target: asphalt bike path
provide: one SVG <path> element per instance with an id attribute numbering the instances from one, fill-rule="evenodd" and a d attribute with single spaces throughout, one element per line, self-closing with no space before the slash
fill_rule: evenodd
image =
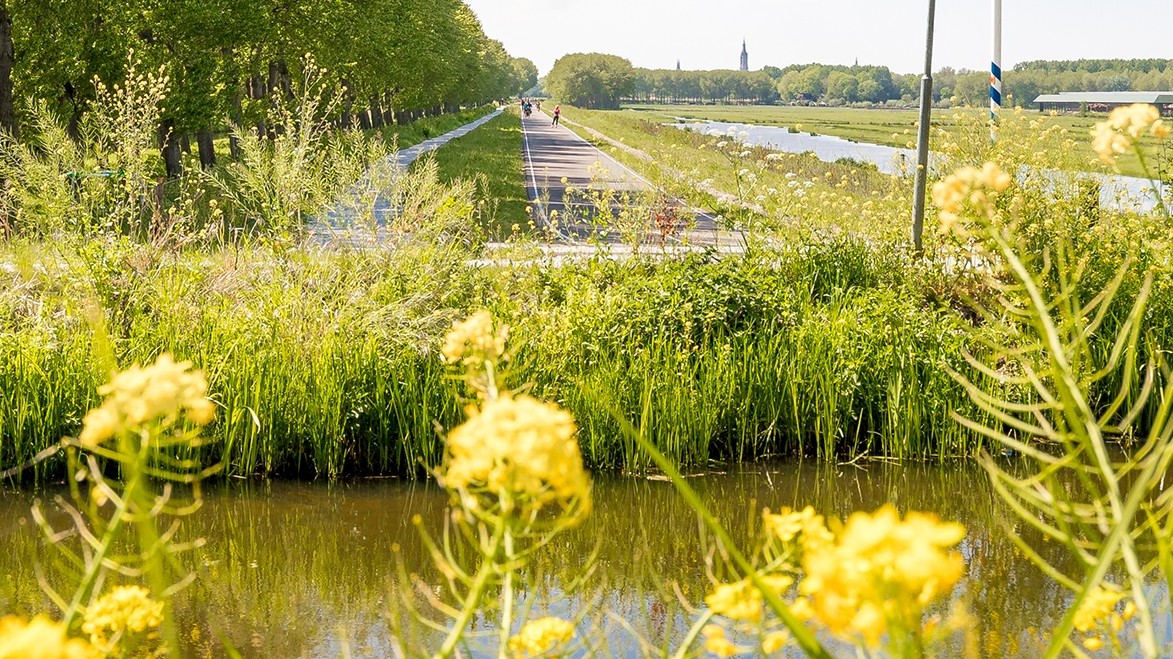
<path id="1" fill-rule="evenodd" d="M 349 247 L 360 247 L 384 241 L 390 236 L 387 226 L 397 215 L 394 190 L 396 183 L 416 160 L 479 128 L 500 115 L 505 110 L 503 106 L 483 117 L 451 131 L 399 151 L 376 165 L 349 189 L 341 197 L 322 217 L 314 220 L 309 227 L 309 243 Z"/>
<path id="2" fill-rule="evenodd" d="M 740 242 L 728 231 L 723 231 L 713 216 L 686 208 L 682 203 L 658 193 L 658 187 L 566 127 L 552 125 L 552 118 L 541 112 L 534 112 L 530 118 L 522 117 L 524 168 L 528 198 L 532 200 L 536 220 L 541 227 L 551 231 L 567 243 L 579 243 L 593 238 L 616 243 L 622 239 L 604 216 L 604 208 L 614 217 L 624 210 L 624 202 L 635 205 L 626 209 L 640 214 L 656 212 L 662 216 L 666 214 L 695 218 L 683 235 L 672 235 L 671 242 L 678 245 L 685 241 L 692 246 L 727 247 Z M 660 206 L 656 209 L 645 207 L 649 201 Z M 601 194 L 593 197 L 592 188 Z"/>

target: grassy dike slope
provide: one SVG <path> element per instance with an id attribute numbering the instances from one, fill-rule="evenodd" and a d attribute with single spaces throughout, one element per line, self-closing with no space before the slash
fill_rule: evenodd
<path id="1" fill-rule="evenodd" d="M 495 119 L 465 136 L 452 141 L 434 153 L 440 179 L 445 182 L 474 181 L 478 190 L 478 214 L 482 225 L 490 239 L 502 239 L 510 236 L 514 224 L 524 227 L 528 220 L 525 210 L 527 204 L 521 155 L 523 138 L 519 118 L 515 109 L 509 109 Z"/>

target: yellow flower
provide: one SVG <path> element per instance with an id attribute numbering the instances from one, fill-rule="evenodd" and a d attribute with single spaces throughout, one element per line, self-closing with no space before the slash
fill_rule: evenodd
<path id="1" fill-rule="evenodd" d="M 108 644 L 107 639 L 124 634 L 139 634 L 158 627 L 163 621 L 163 603 L 152 599 L 148 590 L 138 586 L 123 586 L 115 588 L 86 609 L 82 631 L 89 635 L 91 641 L 95 646 L 104 647 Z"/>
<path id="2" fill-rule="evenodd" d="M 1159 110 L 1151 104 L 1139 103 L 1115 108 L 1110 114 L 1107 123 L 1114 129 L 1126 132 L 1134 138 L 1138 138 L 1146 132 L 1152 124 L 1160 119 Z"/>
<path id="3" fill-rule="evenodd" d="M 743 620 L 756 621 L 761 619 L 763 602 L 762 594 L 748 577 L 737 582 L 726 584 L 718 584 L 711 593 L 705 598 L 705 602 L 714 613 L 735 620 Z M 780 595 L 794 582 L 789 576 L 773 574 L 760 577 L 767 587 Z"/>
<path id="4" fill-rule="evenodd" d="M 1118 155 L 1126 152 L 1130 145 L 1128 138 L 1118 132 L 1107 122 L 1100 122 L 1095 125 L 1091 131 L 1093 149 L 1097 154 L 1100 160 L 1108 164 L 1114 164 Z"/>
<path id="5" fill-rule="evenodd" d="M 738 648 L 726 638 L 724 629 L 718 625 L 709 624 L 702 629 L 702 633 L 706 638 L 704 646 L 707 651 L 721 657 L 729 657 L 738 654 Z"/>
<path id="6" fill-rule="evenodd" d="M 486 360 L 496 361 L 504 354 L 508 331 L 508 327 L 502 327 L 494 333 L 492 314 L 485 309 L 475 313 L 463 322 L 456 323 L 446 336 L 445 343 L 441 351 L 447 363 L 454 364 L 458 362 L 473 363 Z"/>
<path id="7" fill-rule="evenodd" d="M 505 395 L 487 402 L 479 412 L 474 410 L 467 421 L 450 432 L 447 444 L 448 452 L 444 475 L 444 486 L 452 488 L 484 488 L 494 493 L 505 491 L 524 497 L 537 507 L 556 500 L 568 501 L 577 497 L 583 505 L 589 505 L 590 487 L 575 434 L 576 428 L 572 417 L 555 405 L 542 402 L 525 395 L 516 396 Z"/>
<path id="8" fill-rule="evenodd" d="M 1088 651 L 1096 651 L 1102 649 L 1103 645 L 1103 641 L 1099 637 L 1093 636 L 1085 638 L 1082 642 L 1082 644 Z"/>
<path id="9" fill-rule="evenodd" d="M 720 657 L 730 657 L 738 654 L 738 648 L 732 642 L 723 637 L 711 637 L 706 639 L 705 644 L 705 649 L 709 652 Z"/>
<path id="10" fill-rule="evenodd" d="M 171 355 L 164 353 L 153 364 L 144 368 L 136 364 L 122 372 L 115 374 L 109 383 L 99 388 L 98 393 L 106 398 L 102 406 L 87 413 L 78 439 L 84 446 L 94 448 L 124 430 L 136 428 L 154 419 L 173 419 L 184 410 L 190 420 L 200 425 L 206 425 L 214 418 L 215 406 L 207 397 L 207 385 L 203 372 L 191 370 L 191 361 L 175 362 Z"/>
<path id="11" fill-rule="evenodd" d="M 833 540 L 833 536 L 826 528 L 823 516 L 817 514 L 812 506 L 807 506 L 801 511 L 797 511 L 784 507 L 776 514 L 772 514 L 767 510 L 763 512 L 763 527 L 768 534 L 784 543 L 788 543 L 798 539 L 803 546 L 804 550 L 816 550 Z"/>
<path id="12" fill-rule="evenodd" d="M 538 655 L 549 651 L 554 648 L 571 640 L 574 635 L 574 628 L 571 623 L 556 617 L 548 617 L 529 622 L 514 636 L 508 642 L 509 650 L 517 656 Z"/>
<path id="13" fill-rule="evenodd" d="M 1159 111 L 1154 105 L 1140 103 L 1113 109 L 1107 121 L 1097 123 L 1090 132 L 1093 138 L 1093 148 L 1102 161 L 1112 165 L 1118 155 L 1127 151 L 1133 141 L 1149 133 L 1160 140 L 1168 137 L 1170 129 L 1160 117 Z"/>
<path id="14" fill-rule="evenodd" d="M 1102 622 L 1106 621 L 1115 610 L 1117 603 L 1124 598 L 1124 593 L 1097 585 L 1085 598 L 1076 612 L 1074 619 L 1074 626 L 1076 630 L 1086 633 L 1094 629 Z"/>
<path id="15" fill-rule="evenodd" d="M 767 654 L 778 652 L 786 646 L 789 641 L 789 634 L 784 631 L 775 631 L 767 634 L 762 642 L 762 651 Z"/>
<path id="16" fill-rule="evenodd" d="M 818 552 L 803 552 L 804 577 L 799 590 L 808 596 L 814 616 L 835 635 L 852 640 L 860 639 L 870 647 L 878 645 L 888 626 L 893 624 L 904 630 L 920 629 L 924 606 L 950 592 L 963 575 L 964 565 L 960 554 L 948 550 L 964 539 L 965 531 L 961 525 L 941 522 L 932 515 L 911 513 L 902 521 L 894 506 L 888 505 L 871 514 L 854 513 L 837 534 L 833 544 Z"/>
<path id="17" fill-rule="evenodd" d="M 14 616 L 0 617 L 0 659 L 88 659 L 102 656 L 85 640 L 68 638 L 66 629 L 63 623 L 54 622 L 44 615 L 39 615 L 28 621 Z"/>
<path id="18" fill-rule="evenodd" d="M 1011 176 L 992 163 L 985 163 L 981 169 L 968 166 L 962 167 L 933 186 L 932 191 L 933 201 L 939 210 L 943 225 L 949 229 L 958 218 L 966 203 L 981 215 L 990 216 L 992 212 L 988 196 L 988 192 L 1001 192 L 1007 189 L 1012 181 Z"/>

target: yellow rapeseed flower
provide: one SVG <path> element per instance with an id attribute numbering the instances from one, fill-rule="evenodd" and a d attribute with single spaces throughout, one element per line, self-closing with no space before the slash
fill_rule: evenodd
<path id="1" fill-rule="evenodd" d="M 1097 123 L 1091 130 L 1093 141 L 1093 148 L 1101 160 L 1108 164 L 1114 164 L 1117 156 L 1127 151 L 1137 139 L 1149 134 L 1159 139 L 1166 139 L 1170 133 L 1170 128 L 1160 117 L 1159 111 L 1154 105 L 1139 103 L 1116 108 L 1111 112 L 1107 121 Z"/>
<path id="2" fill-rule="evenodd" d="M 485 360 L 495 361 L 504 354 L 508 332 L 508 328 L 503 326 L 494 332 L 492 314 L 485 309 L 475 313 L 464 321 L 455 323 L 446 336 L 445 343 L 441 351 L 447 363 L 454 364 L 460 362 L 473 363 Z"/>
<path id="3" fill-rule="evenodd" d="M 148 589 L 138 586 L 122 586 L 114 589 L 86 608 L 82 631 L 87 634 L 94 645 L 104 648 L 108 643 L 107 639 L 123 634 L 141 634 L 149 630 L 157 628 L 163 621 L 163 603 L 152 599 Z"/>
<path id="4" fill-rule="evenodd" d="M 556 617 L 547 617 L 527 623 L 508 643 L 509 650 L 519 657 L 542 654 L 570 641 L 574 635 L 574 628 L 571 623 Z"/>
<path id="5" fill-rule="evenodd" d="M 506 491 L 525 498 L 537 507 L 556 500 L 566 501 L 577 498 L 585 505 L 589 504 L 590 488 L 575 435 L 576 427 L 572 417 L 557 406 L 523 395 L 514 397 L 507 394 L 485 403 L 480 410 L 471 410 L 467 421 L 450 432 L 447 444 L 447 460 L 443 475 L 445 487 L 454 488 L 484 488 L 495 493 Z"/>
<path id="6" fill-rule="evenodd" d="M 716 585 L 712 593 L 705 597 L 705 604 L 716 614 L 735 620 L 757 621 L 761 619 L 763 602 L 762 594 L 748 577 L 737 582 Z M 773 574 L 760 576 L 766 587 L 781 595 L 793 582 L 793 578 L 785 575 Z"/>
<path id="7" fill-rule="evenodd" d="M 767 511 L 763 511 L 763 527 L 768 534 L 784 543 L 799 541 L 805 550 L 815 550 L 832 541 L 834 537 L 826 528 L 823 516 L 817 514 L 812 506 L 807 506 L 801 512 L 784 507 L 776 515 Z"/>
<path id="8" fill-rule="evenodd" d="M 902 521 L 894 506 L 888 505 L 871 514 L 859 512 L 852 515 L 837 534 L 834 544 L 817 552 L 803 552 L 805 578 L 800 585 L 801 592 L 808 596 L 814 616 L 835 635 L 852 640 L 861 640 L 870 647 L 876 647 L 891 624 L 905 630 L 919 629 L 924 607 L 934 600 L 950 592 L 963 574 L 964 564 L 960 554 L 949 550 L 964 538 L 965 529 L 959 524 L 941 522 L 934 516 L 912 512 Z"/>
<path id="9" fill-rule="evenodd" d="M 785 631 L 777 631 L 766 634 L 762 641 L 762 651 L 767 654 L 771 654 L 780 651 L 786 646 L 790 639 L 789 634 Z"/>
<path id="10" fill-rule="evenodd" d="M 1107 164 L 1114 164 L 1118 155 L 1126 152 L 1131 144 L 1127 137 L 1116 130 L 1107 122 L 1099 122 L 1091 129 L 1092 143 L 1093 149 L 1101 160 Z"/>
<path id="11" fill-rule="evenodd" d="M 706 626 L 702 629 L 702 633 L 705 637 L 705 641 L 704 648 L 710 653 L 720 657 L 730 657 L 738 654 L 739 648 L 726 638 L 725 631 L 721 626 L 711 624 Z"/>
<path id="12" fill-rule="evenodd" d="M 12 616 L 0 617 L 0 659 L 95 659 L 102 655 L 85 640 L 67 638 L 67 630 L 64 624 L 52 621 L 47 616 L 39 615 L 30 620 Z"/>
<path id="13" fill-rule="evenodd" d="M 106 399 L 101 406 L 87 413 L 79 439 L 84 446 L 95 447 L 116 435 L 123 430 L 137 428 L 152 420 L 173 418 L 185 410 L 189 420 L 204 426 L 214 418 L 215 406 L 207 397 L 207 383 L 202 371 L 193 370 L 191 361 L 175 362 L 171 355 L 164 353 L 153 364 L 144 368 L 136 364 L 125 371 L 115 374 L 109 383 L 97 390 Z"/>
<path id="14" fill-rule="evenodd" d="M 1124 593 L 1119 591 L 1097 586 L 1086 596 L 1076 612 L 1074 619 L 1074 626 L 1076 630 L 1086 633 L 1098 627 L 1101 622 L 1106 622 L 1109 617 L 1115 610 L 1116 605 L 1124 598 Z"/>
<path id="15" fill-rule="evenodd" d="M 980 214 L 989 216 L 992 211 L 989 201 L 988 194 L 992 192 L 1001 192 L 1007 189 L 1012 181 L 1010 175 L 1000 169 L 996 164 L 986 162 L 981 169 L 969 166 L 962 167 L 932 187 L 933 202 L 938 207 L 943 225 L 948 228 L 955 222 L 967 204 Z"/>

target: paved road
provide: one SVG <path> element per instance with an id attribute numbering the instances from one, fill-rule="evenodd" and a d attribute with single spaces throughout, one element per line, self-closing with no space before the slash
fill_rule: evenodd
<path id="1" fill-rule="evenodd" d="M 505 108 L 501 107 L 481 118 L 442 135 L 401 150 L 371 168 L 366 175 L 344 192 L 322 217 L 311 222 L 308 231 L 310 244 L 361 247 L 388 240 L 392 235 L 386 227 L 395 218 L 398 211 L 395 192 L 400 180 L 410 165 L 422 156 L 474 131 L 501 114 Z"/>
<path id="2" fill-rule="evenodd" d="M 624 209 L 641 219 L 653 215 L 693 218 L 691 227 L 682 235 L 675 235 L 670 241 L 678 244 L 685 239 L 690 245 L 731 247 L 741 243 L 735 234 L 721 230 L 712 216 L 686 208 L 676 200 L 665 197 L 652 183 L 565 127 L 552 125 L 551 117 L 542 112 L 535 112 L 531 117 L 522 119 L 524 139 L 524 170 L 529 199 L 538 201 L 533 204 L 538 223 L 551 229 L 566 242 L 580 242 L 593 238 L 611 242 L 622 242 L 614 220 Z"/>

